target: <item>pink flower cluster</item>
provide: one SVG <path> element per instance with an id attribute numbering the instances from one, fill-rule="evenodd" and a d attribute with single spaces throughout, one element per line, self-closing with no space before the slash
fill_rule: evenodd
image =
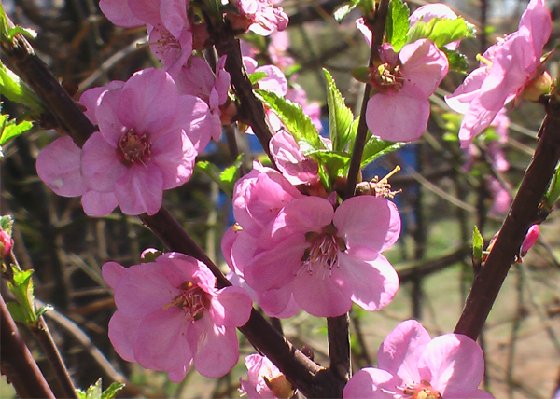
<path id="1" fill-rule="evenodd" d="M 452 95 L 446 97 L 447 104 L 454 110 L 464 115 L 459 134 L 459 138 L 463 147 L 467 148 L 473 137 L 490 125 L 504 106 L 518 97 L 531 82 L 542 74 L 540 57 L 552 31 L 552 20 L 544 0 L 531 0 L 521 18 L 518 30 L 502 39 L 483 54 L 480 67 L 473 71 L 457 89 Z"/>
<path id="2" fill-rule="evenodd" d="M 353 302 L 368 310 L 377 310 L 388 304 L 396 293 L 399 285 L 397 273 L 381 253 L 387 249 L 398 239 L 400 227 L 399 215 L 395 205 L 386 199 L 369 196 L 356 197 L 344 201 L 339 205 L 325 198 L 304 196 L 280 173 L 268 168 L 258 167 L 235 183 L 233 200 L 234 214 L 238 224 L 227 233 L 222 242 L 222 250 L 234 273 L 238 274 L 254 292 L 262 309 L 269 315 L 277 317 L 288 317 L 302 309 L 316 316 L 328 317 L 341 315 L 350 309 Z"/>
<path id="3" fill-rule="evenodd" d="M 172 381 L 181 381 L 185 376 L 191 364 L 205 377 L 222 377 L 237 363 L 239 354 L 236 328 L 246 323 L 252 310 L 250 297 L 240 287 L 228 287 L 216 290 L 216 279 L 209 269 L 199 261 L 189 256 L 176 253 L 167 253 L 158 257 L 155 261 L 125 268 L 115 262 L 108 262 L 102 267 L 103 278 L 113 290 L 117 309 L 109 323 L 109 337 L 115 349 L 123 359 L 140 364 L 144 367 L 166 372 Z"/>
<path id="4" fill-rule="evenodd" d="M 483 377 L 484 365 L 482 349 L 470 337 L 454 334 L 449 334 L 431 339 L 428 333 L 420 323 L 412 320 L 399 324 L 385 339 L 379 348 L 377 360 L 378 368 L 365 368 L 357 372 L 344 387 L 343 398 L 407 399 L 411 398 L 442 399 L 490 399 L 494 397 L 487 392 L 478 389 Z"/>

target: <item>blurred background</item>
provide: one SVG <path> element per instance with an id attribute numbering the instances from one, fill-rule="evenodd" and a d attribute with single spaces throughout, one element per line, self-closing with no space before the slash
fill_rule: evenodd
<path id="1" fill-rule="evenodd" d="M 541 106 L 524 103 L 508 112 L 507 140 L 500 140 L 497 126 L 477 141 L 468 160 L 455 138 L 460 119 L 450 113 L 441 96 L 454 90 L 465 75 L 450 73 L 432 99 L 432 113 L 427 134 L 417 143 L 374 163 L 363 173 L 366 178 L 381 177 L 399 164 L 402 171 L 390 179 L 394 189 L 403 190 L 396 198 L 403 220 L 401 239 L 388 255 L 402 277 L 401 293 L 384 311 L 370 313 L 356 309 L 351 313 L 353 361 L 356 369 L 374 364 L 380 341 L 401 321 L 411 318 L 420 319 L 433 336 L 452 332 L 472 280 L 470 244 L 473 225 L 477 225 L 488 242 L 497 231 L 534 150 L 536 134 L 544 113 Z M 4 158 L 0 160 L 0 214 L 12 214 L 15 219 L 15 253 L 23 268 L 35 268 L 36 299 L 55 307 L 45 316 L 77 387 L 84 389 L 101 377 L 105 386 L 117 379 L 129 381 L 122 397 L 238 398 L 239 379 L 245 372 L 242 356 L 254 352 L 241 335 L 241 360 L 229 376 L 216 380 L 206 380 L 193 369 L 181 384 L 173 384 L 161 373 L 146 370 L 121 360 L 107 339 L 107 323 L 115 308 L 111 293 L 100 276 L 100 267 L 109 259 L 128 266 L 139 262 L 140 253 L 147 247 L 162 249 L 162 244 L 135 218 L 116 213 L 103 218 L 86 218 L 78 200 L 56 197 L 36 176 L 34 163 L 39 150 L 60 134 L 56 132 L 36 129 L 4 147 Z M 487 323 L 480 342 L 486 353 L 485 387 L 498 398 L 550 398 L 560 375 L 560 219 L 554 211 L 542 226 L 539 242 L 511 271 Z M 4 5 L 13 21 L 38 33 L 32 45 L 54 74 L 77 99 L 82 91 L 115 79 L 126 80 L 134 71 L 157 64 L 145 43 L 145 29 L 121 29 L 106 21 L 95 0 L 4 0 Z M 358 109 L 363 87 L 351 75 L 352 68 L 368 65 L 368 50 L 354 23 L 359 14 L 351 13 L 339 24 L 330 16 L 341 1 L 286 0 L 281 4 L 290 17 L 287 53 L 299 67 L 291 81 L 304 87 L 310 100 L 322 106 L 323 129 L 328 133 L 325 86 L 321 66 L 331 71 L 349 106 Z M 232 223 L 229 201 L 207 177 L 197 173 L 186 186 L 165 193 L 164 204 L 215 261 L 224 264 L 220 251 L 221 234 Z M 460 50 L 468 56 L 473 69 L 477 64 L 475 57 L 505 33 L 514 31 L 527 0 L 448 0 L 447 4 L 477 27 L 478 38 L 462 42 Z M 297 345 L 311 347 L 317 361 L 326 364 L 327 332 L 325 321 L 302 314 L 283 322 L 284 332 Z M 226 143 L 215 143 L 201 156 L 225 168 L 231 161 Z M 237 134 L 247 163 L 261 152 L 252 135 Z M 509 167 L 500 169 L 486 154 L 497 145 Z M 41 352 L 30 337 L 28 343 L 47 377 L 50 372 Z M 0 398 L 11 398 L 15 394 L 3 376 L 0 385 Z M 2 109 L 15 117 L 20 112 L 15 105 L 5 102 Z M 560 14 L 560 2 L 548 0 L 555 20 Z M 558 42 L 558 23 L 547 49 Z M 410 1 L 412 10 L 426 1 Z"/>

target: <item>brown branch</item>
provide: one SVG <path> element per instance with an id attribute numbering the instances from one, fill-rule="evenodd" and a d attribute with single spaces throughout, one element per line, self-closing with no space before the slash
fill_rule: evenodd
<path id="1" fill-rule="evenodd" d="M 527 169 L 523 180 L 517 194 L 514 199 L 510 210 L 480 271 L 475 278 L 464 309 L 455 328 L 455 333 L 463 334 L 475 339 L 479 336 L 485 321 L 494 303 L 499 291 L 518 252 L 528 229 L 532 224 L 541 222 L 546 216 L 541 212 L 540 205 L 551 179 L 560 156 L 560 105 L 553 103 L 548 103 L 546 109 L 547 113 L 539 131 L 539 140 L 533 159 Z"/>
<path id="2" fill-rule="evenodd" d="M 14 387 L 19 397 L 26 398 L 55 398 L 46 380 L 36 364 L 32 355 L 20 335 L 16 325 L 8 311 L 4 298 L 0 294 L 0 367 L 2 375 L 6 375 L 8 380 Z"/>
<path id="3" fill-rule="evenodd" d="M 58 397 L 71 398 L 77 398 L 76 390 L 65 366 L 61 355 L 56 345 L 42 316 L 41 315 L 35 325 L 30 325 L 29 328 L 35 338 L 41 347 L 46 357 L 56 379 L 56 384 L 53 385 L 54 394 Z"/>

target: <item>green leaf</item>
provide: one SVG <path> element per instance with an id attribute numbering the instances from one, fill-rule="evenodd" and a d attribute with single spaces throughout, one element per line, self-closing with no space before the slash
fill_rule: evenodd
<path id="1" fill-rule="evenodd" d="M 11 101 L 17 103 L 25 105 L 33 112 L 39 114 L 43 112 L 43 107 L 39 99 L 35 94 L 17 75 L 7 68 L 4 64 L 0 62 L 0 94 L 3 95 Z"/>
<path id="2" fill-rule="evenodd" d="M 21 309 L 22 318 L 24 323 L 31 324 L 35 323 L 37 320 L 34 303 L 34 291 L 33 282 L 31 277 L 33 273 L 33 269 L 23 270 L 16 266 L 12 266 L 13 282 L 8 281 L 7 284 L 8 288 L 15 297 Z"/>
<path id="3" fill-rule="evenodd" d="M 252 85 L 255 85 L 259 81 L 267 76 L 267 74 L 266 73 L 261 71 L 262 72 L 255 72 L 251 74 L 248 75 L 248 77 Z"/>
<path id="4" fill-rule="evenodd" d="M 370 136 L 365 145 L 360 166 L 362 168 L 366 166 L 374 160 L 380 157 L 396 150 L 400 148 L 404 144 L 384 141 L 374 136 Z"/>
<path id="5" fill-rule="evenodd" d="M 116 395 L 125 385 L 121 383 L 117 382 L 113 382 L 105 391 L 102 391 L 102 380 L 100 377 L 96 382 L 89 387 L 85 392 L 78 389 L 76 391 L 77 395 L 79 399 L 113 399 Z"/>
<path id="6" fill-rule="evenodd" d="M 27 319 L 26 314 L 22 307 L 19 303 L 11 301 L 6 303 L 6 305 L 10 314 L 15 322 L 25 324 L 28 322 Z"/>
<path id="7" fill-rule="evenodd" d="M 327 97 L 329 113 L 329 122 L 330 136 L 332 143 L 332 149 L 335 151 L 343 151 L 350 138 L 351 128 L 354 118 L 352 111 L 345 105 L 344 99 L 338 89 L 334 80 L 328 70 L 323 68 L 323 70 L 327 83 L 327 89 L 328 95 Z"/>
<path id="8" fill-rule="evenodd" d="M 427 22 L 423 21 L 416 22 L 408 32 L 408 38 L 407 42 L 410 43 L 423 38 L 429 38 L 436 46 L 440 48 L 452 42 L 466 38 L 475 37 L 475 30 L 474 26 L 466 21 L 462 18 L 458 18 L 453 20 L 436 18 Z"/>
<path id="9" fill-rule="evenodd" d="M 8 32 L 8 22 L 7 16 L 4 9 L 2 1 L 0 1 L 0 38 L 3 38 L 7 36 Z"/>
<path id="10" fill-rule="evenodd" d="M 547 191 L 544 196 L 546 206 L 552 211 L 554 204 L 560 197 L 560 163 L 556 168 L 550 184 Z"/>
<path id="11" fill-rule="evenodd" d="M 45 305 L 36 310 L 35 314 L 37 319 L 47 312 L 53 310 L 54 308 L 50 305 Z"/>
<path id="12" fill-rule="evenodd" d="M 386 19 L 386 40 L 391 44 L 395 51 L 399 51 L 407 41 L 407 35 L 409 28 L 409 24 L 410 8 L 401 0 L 391 0 L 389 6 L 388 13 Z"/>
<path id="13" fill-rule="evenodd" d="M 301 106 L 279 96 L 272 92 L 256 88 L 255 92 L 259 99 L 272 109 L 283 123 L 288 131 L 298 143 L 304 141 L 316 149 L 326 148 L 319 137 L 319 134 L 313 123 L 309 117 L 303 113 Z"/>
<path id="14" fill-rule="evenodd" d="M 101 399 L 113 399 L 119 391 L 123 389 L 125 385 L 125 384 L 118 382 L 113 382 L 103 393 L 101 397 Z"/>
<path id="15" fill-rule="evenodd" d="M 472 254 L 474 262 L 478 264 L 481 264 L 483 255 L 483 238 L 477 226 L 475 225 L 473 229 L 472 242 L 473 251 Z"/>
<path id="16" fill-rule="evenodd" d="M 339 23 L 341 23 L 344 18 L 347 15 L 355 8 L 357 4 L 354 2 L 349 2 L 351 3 L 346 3 L 336 9 L 333 14 L 334 19 Z"/>
<path id="17" fill-rule="evenodd" d="M 452 50 L 445 48 L 440 49 L 444 52 L 447 57 L 450 69 L 454 71 L 466 74 L 470 67 L 468 59 L 465 55 L 455 50 Z"/>
<path id="18" fill-rule="evenodd" d="M 331 189 L 336 181 L 337 177 L 343 177 L 347 175 L 351 158 L 350 154 L 328 150 L 316 150 L 318 151 L 305 152 L 304 155 L 316 160 L 319 166 L 319 175 L 321 179 L 321 182 L 327 190 Z"/>
<path id="19" fill-rule="evenodd" d="M 238 176 L 239 169 L 242 164 L 243 156 L 241 153 L 236 159 L 231 166 L 222 171 L 220 170 L 218 166 L 208 161 L 198 161 L 196 164 L 196 169 L 208 175 L 212 180 L 218 184 L 219 188 L 231 198 L 234 184 Z"/>
<path id="20" fill-rule="evenodd" d="M 30 121 L 22 121 L 18 123 L 14 120 L 7 121 L 4 118 L 0 118 L 0 129 L 1 127 L 0 136 L 0 145 L 4 145 L 10 140 L 28 131 L 33 127 L 33 123 Z M 1 115 L 1 117 L 7 117 L 7 115 Z"/>

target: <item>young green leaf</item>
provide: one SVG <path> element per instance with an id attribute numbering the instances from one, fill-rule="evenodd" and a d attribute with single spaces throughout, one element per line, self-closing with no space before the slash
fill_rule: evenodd
<path id="1" fill-rule="evenodd" d="M 386 39 L 397 52 L 407 43 L 407 35 L 409 28 L 409 24 L 410 8 L 401 0 L 391 0 L 390 2 L 386 20 Z"/>
<path id="2" fill-rule="evenodd" d="M 475 30 L 474 26 L 466 21 L 462 18 L 458 18 L 453 20 L 436 18 L 427 22 L 423 21 L 417 21 L 413 26 L 408 33 L 408 43 L 424 38 L 430 39 L 436 46 L 440 48 L 452 42 L 466 38 L 475 37 Z"/>
<path id="3" fill-rule="evenodd" d="M 222 171 L 214 164 L 208 161 L 198 161 L 195 166 L 197 170 L 204 173 L 209 176 L 212 180 L 218 184 L 219 188 L 231 198 L 234 184 L 238 176 L 239 169 L 242 164 L 243 156 L 241 153 L 236 159 L 231 166 Z"/>
<path id="4" fill-rule="evenodd" d="M 323 68 L 323 70 L 327 83 L 327 89 L 328 95 L 327 97 L 329 113 L 329 122 L 330 136 L 332 144 L 332 149 L 335 151 L 344 151 L 345 148 L 350 138 L 351 128 L 354 118 L 352 111 L 345 105 L 344 99 L 338 89 L 334 80 L 328 70 Z"/>
<path id="5" fill-rule="evenodd" d="M 479 265 L 482 263 L 483 251 L 483 238 L 476 224 L 473 229 L 472 242 L 472 251 L 473 262 Z"/>
<path id="6" fill-rule="evenodd" d="M 33 123 L 30 121 L 23 121 L 18 123 L 14 120 L 6 121 L 7 115 L 0 115 L 0 146 L 4 145 L 11 139 L 16 137 L 29 130 L 33 127 Z"/>
<path id="7" fill-rule="evenodd" d="M 346 176 L 348 172 L 351 156 L 346 153 L 327 150 L 319 150 L 317 151 L 307 152 L 303 154 L 316 160 L 319 166 L 319 175 L 321 179 L 321 183 L 325 186 L 327 190 L 331 190 L 337 178 Z"/>
<path id="8" fill-rule="evenodd" d="M 546 207 L 550 210 L 552 210 L 555 202 L 560 198 L 560 165 L 558 165 L 555 170 L 550 184 L 544 196 L 544 200 Z"/>
<path id="9" fill-rule="evenodd" d="M 298 143 L 304 141 L 316 149 L 326 148 L 319 137 L 319 134 L 313 123 L 309 117 L 303 113 L 301 106 L 279 96 L 272 92 L 256 88 L 255 92 L 259 99 L 275 112 L 276 114 L 286 127 L 287 131 L 291 134 Z"/>
<path id="10" fill-rule="evenodd" d="M 261 72 L 255 72 L 251 74 L 248 75 L 248 77 L 252 85 L 255 85 L 260 80 L 266 77 L 268 75 L 264 72 L 260 71 Z"/>
<path id="11" fill-rule="evenodd" d="M 391 152 L 395 151 L 401 147 L 403 143 L 396 143 L 392 142 L 384 141 L 374 136 L 368 135 L 370 136 L 365 145 L 360 166 L 363 168 L 376 159 Z"/>
<path id="12" fill-rule="evenodd" d="M 43 112 L 43 107 L 39 99 L 33 91 L 14 73 L 7 68 L 4 64 L 0 62 L 0 94 L 4 96 L 13 102 L 25 105 L 33 112 L 39 114 Z"/>
<path id="13" fill-rule="evenodd" d="M 13 281 L 8 281 L 7 286 L 10 291 L 14 295 L 19 306 L 17 312 L 21 313 L 17 316 L 22 318 L 22 322 L 29 324 L 34 324 L 37 320 L 37 316 L 35 311 L 34 298 L 34 290 L 32 278 L 33 269 L 23 270 L 16 266 L 12 266 Z"/>
<path id="14" fill-rule="evenodd" d="M 88 391 L 82 391 L 78 389 L 76 391 L 78 399 L 114 399 L 116 395 L 125 385 L 119 382 L 114 382 L 104 391 L 102 391 L 102 379 L 100 378 L 86 390 Z"/>

